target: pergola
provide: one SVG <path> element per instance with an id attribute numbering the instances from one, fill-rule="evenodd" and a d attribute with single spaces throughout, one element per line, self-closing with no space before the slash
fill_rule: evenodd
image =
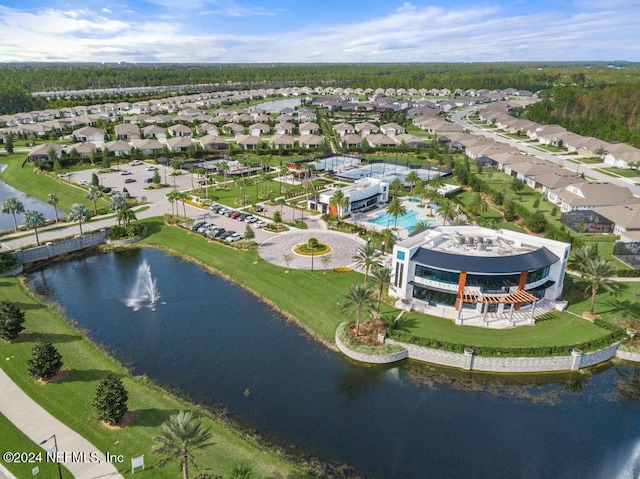
<path id="1" fill-rule="evenodd" d="M 458 323 L 460 320 L 464 302 L 465 303 L 478 304 L 482 304 L 483 322 L 486 322 L 486 318 L 489 310 L 489 305 L 498 304 L 511 304 L 509 319 L 509 325 L 512 325 L 513 313 L 516 308 L 515 305 L 522 303 L 532 303 L 530 323 L 534 323 L 534 312 L 536 303 L 538 298 L 532 294 L 524 290 L 515 290 L 505 295 L 477 294 L 463 294 L 458 312 Z"/>

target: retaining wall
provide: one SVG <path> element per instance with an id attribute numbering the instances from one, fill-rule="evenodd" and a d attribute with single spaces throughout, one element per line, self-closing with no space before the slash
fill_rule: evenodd
<path id="1" fill-rule="evenodd" d="M 28 249 L 18 251 L 15 253 L 18 259 L 23 263 L 30 263 L 49 259 L 58 256 L 89 248 L 104 243 L 108 234 L 108 230 L 105 229 L 86 235 L 63 240 L 56 242 L 50 242 L 40 246 Z"/>
<path id="2" fill-rule="evenodd" d="M 407 358 L 408 354 L 406 350 L 395 353 L 380 355 L 368 354 L 354 351 L 348 348 L 340 339 L 336 333 L 335 337 L 336 345 L 341 352 L 352 359 L 362 362 L 378 364 L 384 364 L 396 362 Z"/>
<path id="3" fill-rule="evenodd" d="M 616 356 L 617 358 L 629 361 L 640 362 L 640 353 L 631 352 L 618 349 L 616 352 Z"/>

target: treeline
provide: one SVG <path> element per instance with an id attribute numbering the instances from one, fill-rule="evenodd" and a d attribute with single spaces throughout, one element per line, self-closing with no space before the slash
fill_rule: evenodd
<path id="1" fill-rule="evenodd" d="M 540 93 L 543 100 L 525 109 L 520 116 L 542 124 L 559 124 L 568 130 L 584 136 L 590 136 L 611 142 L 621 142 L 640 147 L 640 113 L 638 109 L 640 104 L 640 82 L 636 83 L 622 84 L 603 87 L 589 88 L 574 86 L 557 86 L 550 90 Z"/>

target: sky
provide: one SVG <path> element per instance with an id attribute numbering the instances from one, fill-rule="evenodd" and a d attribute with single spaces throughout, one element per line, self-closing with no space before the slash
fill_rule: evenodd
<path id="1" fill-rule="evenodd" d="M 459 0 L 400 1 L 392 0 L 189 0 L 0 0 L 0 62 L 265 63 L 482 62 L 549 61 L 640 61 L 640 0 L 479 0 L 474 2 Z"/>

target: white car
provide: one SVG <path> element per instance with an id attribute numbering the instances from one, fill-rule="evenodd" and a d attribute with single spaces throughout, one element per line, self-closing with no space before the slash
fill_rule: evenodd
<path id="1" fill-rule="evenodd" d="M 129 163 L 130 166 L 138 166 L 143 164 L 143 162 L 139 160 L 134 160 Z"/>
<path id="2" fill-rule="evenodd" d="M 155 166 L 151 165 L 147 166 L 146 165 L 146 170 L 149 171 L 155 171 L 157 168 Z"/>
<path id="3" fill-rule="evenodd" d="M 124 175 L 129 175 L 132 173 L 126 170 L 122 170 L 121 172 L 120 170 L 120 175 L 126 176 Z"/>
<path id="4" fill-rule="evenodd" d="M 229 243 L 238 241 L 242 239 L 243 237 L 243 235 L 239 233 L 234 233 L 234 234 L 225 239 L 225 241 L 229 242 Z"/>

